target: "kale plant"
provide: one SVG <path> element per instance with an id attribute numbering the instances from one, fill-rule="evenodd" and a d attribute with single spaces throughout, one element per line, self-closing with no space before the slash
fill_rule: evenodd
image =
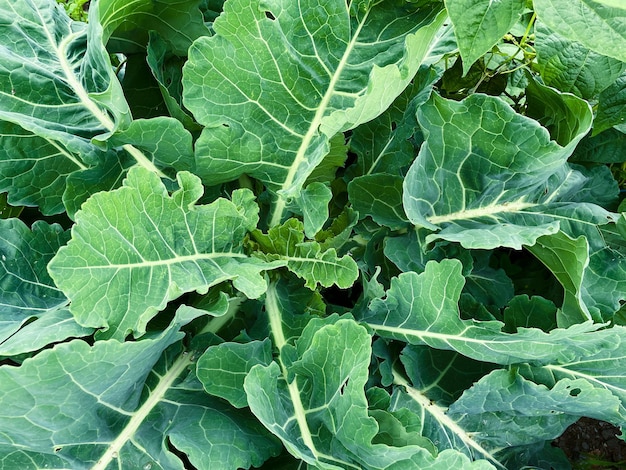
<path id="1" fill-rule="evenodd" d="M 0 469 L 381 469 L 469 469 L 570 468 L 563 453 L 549 444 L 581 416 L 626 425 L 626 217 L 620 210 L 620 185 L 626 159 L 626 8 L 621 0 L 134 0 L 91 0 L 87 22 L 74 21 L 55 0 L 0 0 Z"/>

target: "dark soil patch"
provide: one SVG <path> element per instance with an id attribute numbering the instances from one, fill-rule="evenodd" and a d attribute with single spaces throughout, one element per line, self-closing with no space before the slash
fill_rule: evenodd
<path id="1" fill-rule="evenodd" d="M 572 463 L 574 469 L 589 470 L 607 470 L 611 469 L 620 470 L 626 469 L 626 442 L 620 438 L 620 429 L 608 423 L 587 418 L 581 418 L 578 422 L 569 427 L 564 434 L 554 441 L 553 445 L 562 449 Z"/>

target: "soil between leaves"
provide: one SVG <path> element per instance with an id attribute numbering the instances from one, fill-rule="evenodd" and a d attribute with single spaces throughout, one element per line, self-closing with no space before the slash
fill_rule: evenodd
<path id="1" fill-rule="evenodd" d="M 606 470 L 611 469 L 622 470 L 626 469 L 626 442 L 620 439 L 620 432 L 618 428 L 608 423 L 588 418 L 582 418 L 572 425 L 558 438 L 552 444 L 562 449 L 572 463 L 574 469 L 589 470 L 601 469 Z"/>

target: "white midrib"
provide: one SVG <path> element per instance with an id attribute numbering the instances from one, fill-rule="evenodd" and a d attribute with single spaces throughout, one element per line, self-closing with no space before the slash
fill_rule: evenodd
<path id="1" fill-rule="evenodd" d="M 459 220 L 464 220 L 475 219 L 481 217 L 490 217 L 500 213 L 519 212 L 537 205 L 535 204 L 522 201 L 512 202 L 499 204 L 495 204 L 479 208 L 460 211 L 444 215 L 427 217 L 426 220 L 431 223 L 436 225 L 447 222 L 451 222 Z"/>
<path id="2" fill-rule="evenodd" d="M 331 99 L 335 91 L 335 87 L 348 61 L 349 56 L 354 48 L 362 28 L 369 14 L 369 9 L 359 24 L 338 65 L 329 83 L 328 88 L 319 105 L 308 130 L 304 137 L 294 160 L 282 185 L 281 190 L 286 190 L 291 186 L 296 176 L 301 163 L 305 161 L 308 148 L 320 125 L 329 105 Z M 270 227 L 276 226 L 280 224 L 287 202 L 285 198 L 279 194 L 278 198 L 274 206 L 274 211 L 270 223 Z"/>
<path id="3" fill-rule="evenodd" d="M 169 266 L 190 261 L 193 262 L 205 260 L 210 260 L 222 258 L 250 258 L 246 255 L 241 253 L 215 253 L 199 254 L 187 256 L 179 256 L 174 258 L 154 261 L 148 261 L 146 260 L 142 262 L 121 264 L 105 264 L 97 266 L 89 266 L 88 270 L 93 271 L 99 269 L 133 269 L 147 267 L 152 267 Z M 77 267 L 74 269 L 78 270 L 85 269 L 82 267 Z M 64 269 L 71 269 L 71 267 L 67 267 Z"/>
<path id="4" fill-rule="evenodd" d="M 79 99 L 81 103 L 102 125 L 108 132 L 115 132 L 115 124 L 107 114 L 99 108 L 97 104 L 92 100 L 80 81 L 75 76 L 67 59 L 67 46 L 82 33 L 76 32 L 65 37 L 55 49 L 59 61 L 67 82 Z M 156 167 L 151 160 L 146 157 L 142 151 L 130 144 L 126 144 L 121 147 L 125 150 L 136 160 L 138 164 L 155 173 L 161 178 L 170 179 Z M 54 45 L 55 42 L 46 29 L 48 35 L 50 44 Z"/>
<path id="5" fill-rule="evenodd" d="M 465 444 L 483 455 L 495 465 L 499 468 L 505 469 L 506 468 L 488 451 L 479 444 L 462 428 L 453 420 L 447 416 L 444 409 L 431 401 L 425 396 L 410 385 L 408 381 L 401 376 L 397 371 L 393 370 L 394 384 L 402 386 L 410 397 L 415 401 L 427 412 L 435 419 L 461 439 Z"/>
<path id="6" fill-rule="evenodd" d="M 319 460 L 320 454 L 314 444 L 311 431 L 306 420 L 306 413 L 295 378 L 289 383 L 287 371 L 281 359 L 280 361 L 283 377 L 288 386 L 288 390 L 294 409 L 295 418 L 303 441 L 306 446 L 312 453 L 315 458 Z M 274 345 L 280 352 L 287 343 L 282 327 L 282 319 L 278 302 L 275 284 L 271 283 L 268 287 L 266 294 L 266 308 L 270 323 L 271 332 L 274 338 Z"/>
<path id="7" fill-rule="evenodd" d="M 172 366 L 159 382 L 156 388 L 152 390 L 148 398 L 141 407 L 137 410 L 119 435 L 110 445 L 107 450 L 90 470 L 105 470 L 111 462 L 118 458 L 122 448 L 135 434 L 148 415 L 163 398 L 174 382 L 180 375 L 192 362 L 193 354 L 182 354 L 172 365 Z"/>

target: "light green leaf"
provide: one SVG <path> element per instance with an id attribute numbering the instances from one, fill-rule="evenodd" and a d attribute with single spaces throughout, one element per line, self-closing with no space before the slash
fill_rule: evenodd
<path id="1" fill-rule="evenodd" d="M 270 260 L 279 260 L 286 263 L 288 269 L 306 281 L 307 288 L 314 289 L 318 283 L 325 287 L 336 285 L 341 288 L 348 288 L 355 282 L 358 276 L 358 268 L 356 263 L 350 256 L 346 255 L 339 257 L 335 249 L 331 248 L 322 251 L 320 243 L 313 241 L 304 241 L 304 224 L 296 219 L 290 219 L 280 226 L 269 229 L 267 235 L 257 230 L 253 232 L 253 238 L 258 244 L 262 252 L 257 255 Z"/>
<path id="2" fill-rule="evenodd" d="M 381 443 L 373 443 L 379 430 L 378 424 L 368 413 L 364 387 L 368 377 L 371 339 L 364 328 L 349 319 L 338 319 L 311 321 L 296 344 L 297 358 L 283 370 L 275 362 L 267 366 L 255 365 L 245 379 L 245 388 L 251 410 L 266 427 L 280 438 L 293 455 L 319 469 L 360 468 L 364 469 L 441 468 L 458 457 L 454 451 L 436 459 L 424 448 L 414 444 L 396 447 Z"/>
<path id="3" fill-rule="evenodd" d="M 448 415 L 474 436 L 481 445 L 497 451 L 505 447 L 535 443 L 556 438 L 582 416 L 586 416 L 620 425 L 626 422 L 626 411 L 619 399 L 607 390 L 596 388 L 587 380 L 566 378 L 559 380 L 550 388 L 525 379 L 514 371 L 496 370 L 479 381 L 465 392 L 448 410 Z"/>
<path id="4" fill-rule="evenodd" d="M 174 174 L 178 171 L 194 171 L 195 161 L 193 153 L 192 138 L 190 132 L 183 127 L 182 123 L 171 117 L 157 117 L 150 119 L 135 119 L 125 130 L 120 130 L 109 136 L 95 138 L 95 141 L 100 142 L 104 145 L 115 148 L 130 144 L 140 149 L 154 161 L 158 162 L 160 167 L 174 170 Z"/>
<path id="5" fill-rule="evenodd" d="M 463 76 L 467 73 L 476 60 L 489 51 L 511 28 L 519 19 L 525 7 L 525 0 L 502 0 L 498 1 L 486 0 L 446 0 L 445 5 L 453 25 L 460 53 L 463 60 Z"/>
<path id="6" fill-rule="evenodd" d="M 533 5 L 539 19 L 556 32 L 569 39 L 580 42 L 588 48 L 601 54 L 615 58 L 626 63 L 626 9 L 604 4 L 595 0 L 534 0 Z"/>
<path id="7" fill-rule="evenodd" d="M 511 364 L 523 362 L 542 363 L 564 362 L 596 352 L 602 348 L 614 349 L 620 343 L 616 331 L 598 329 L 602 326 L 589 322 L 572 326 L 567 329 L 556 329 L 547 334 L 536 328 L 520 329 L 514 334 L 502 332 L 503 323 L 496 321 L 464 320 L 460 318 L 457 305 L 464 282 L 461 272 L 461 263 L 457 260 L 444 260 L 439 263 L 432 261 L 427 264 L 424 272 L 419 275 L 413 272 L 404 273 L 393 279 L 385 299 L 376 299 L 371 302 L 369 310 L 360 320 L 380 336 L 418 345 L 425 344 L 437 349 L 453 350 L 473 359 L 498 364 Z"/>
<path id="8" fill-rule="evenodd" d="M 535 119 L 547 128 L 553 141 L 563 147 L 565 152 L 571 154 L 576 145 L 588 132 L 593 119 L 588 102 L 585 101 L 570 93 L 563 93 L 556 89 L 544 85 L 538 80 L 528 74 L 528 84 L 526 88 L 527 107 L 526 112 L 528 116 Z"/>
<path id="9" fill-rule="evenodd" d="M 499 98 L 475 94 L 460 102 L 447 100 L 435 95 L 418 110 L 418 118 L 427 138 L 405 179 L 403 199 L 406 213 L 413 224 L 437 231 L 426 238 L 427 242 L 442 239 L 461 243 L 465 248 L 486 249 L 502 246 L 520 249 L 522 245 L 532 245 L 539 236 L 555 233 L 560 228 L 574 236 L 581 232 L 611 219 L 609 213 L 596 205 L 566 202 L 587 182 L 582 175 L 568 167 L 566 161 L 578 142 L 590 128 L 591 112 L 588 104 L 572 95 L 564 103 L 574 102 L 580 114 L 558 126 L 558 132 L 564 137 L 569 135 L 571 140 L 564 147 L 549 139 L 548 132 L 535 121 L 516 113 Z"/>
<path id="10" fill-rule="evenodd" d="M 427 391 L 411 385 L 408 381 L 396 373 L 394 377 L 394 392 L 391 399 L 391 410 L 409 409 L 420 418 L 421 430 L 424 436 L 437 443 L 438 449 L 454 449 L 487 466 L 489 462 L 493 467 L 501 469 L 505 468 L 499 462 L 495 454 L 492 450 L 478 442 L 470 432 L 463 427 L 453 418 L 447 415 L 447 406 L 438 403 L 429 398 Z"/>
<path id="11" fill-rule="evenodd" d="M 268 188 L 280 194 L 270 225 L 277 225 L 281 222 L 287 199 L 297 195 L 308 177 L 329 151 L 329 140 L 339 132 L 350 129 L 379 115 L 407 85 L 428 53 L 431 42 L 445 19 L 440 4 L 433 3 L 420 7 L 397 2 L 392 9 L 385 3 L 356 2 L 351 5 L 341 0 L 330 0 L 320 9 L 318 1 L 308 0 L 297 3 L 281 0 L 259 1 L 231 0 L 224 4 L 224 11 L 213 24 L 216 36 L 197 39 L 189 52 L 189 59 L 184 69 L 184 102 L 200 123 L 206 126 L 196 146 L 199 174 L 208 185 L 235 179 L 244 173 L 265 183 Z"/>
<path id="12" fill-rule="evenodd" d="M 105 43 L 111 38 L 111 42 L 124 44 L 123 50 L 128 51 L 133 47 L 141 49 L 147 45 L 149 32 L 154 31 L 164 38 L 174 53 L 180 56 L 185 56 L 193 41 L 199 37 L 208 35 L 209 31 L 204 22 L 199 6 L 202 0 L 137 0 L 130 2 L 123 0 L 104 0 L 97 3 L 100 20 L 105 33 Z"/>
<path id="13" fill-rule="evenodd" d="M 570 92 L 584 99 L 592 99 L 614 82 L 626 67 L 625 63 L 608 56 L 600 54 L 590 50 L 578 42 L 570 40 L 551 30 L 539 21 L 535 26 L 536 36 L 535 45 L 540 73 L 545 84 L 556 88 L 564 92 Z"/>
<path id="14" fill-rule="evenodd" d="M 228 342 L 209 347 L 198 360 L 197 367 L 197 376 L 207 393 L 226 399 L 238 409 L 247 406 L 247 398 L 244 389 L 244 379 L 252 367 L 258 364 L 269 365 L 272 361 L 271 343 L 268 339 L 264 341 L 254 341 L 243 344 Z"/>
<path id="15" fill-rule="evenodd" d="M 320 182 L 315 182 L 308 185 L 301 193 L 295 202 L 302 209 L 304 225 L 304 233 L 309 238 L 314 238 L 317 233 L 321 230 L 328 219 L 329 215 L 329 204 L 332 198 L 332 194 L 331 190 L 327 185 Z"/>
<path id="16" fill-rule="evenodd" d="M 346 140 L 344 134 L 340 132 L 335 135 L 329 142 L 330 148 L 328 153 L 317 167 L 313 171 L 309 176 L 305 184 L 308 184 L 316 182 L 323 183 L 328 183 L 334 181 L 338 169 L 343 167 L 348 156 L 348 146 L 345 141 Z"/>
<path id="17" fill-rule="evenodd" d="M 195 468 L 207 468 L 217 461 L 224 469 L 257 466 L 277 451 L 276 443 L 248 413 L 238 411 L 206 395 L 195 377 L 188 369 L 191 364 L 192 354 L 181 354 L 179 326 L 190 320 L 177 317 L 173 325 L 156 337 L 134 342 L 98 341 L 92 346 L 78 340 L 59 345 L 25 361 L 20 367 L 0 366 L 0 396 L 4 405 L 0 411 L 0 453 L 0 468 L 10 470 L 19 460 L 29 458 L 27 469 L 46 467 L 101 470 L 108 468 L 135 468 L 140 467 L 183 469 L 184 463 L 171 449 L 184 453 Z"/>
<path id="18" fill-rule="evenodd" d="M 403 177 L 381 173 L 376 173 L 355 178 L 348 184 L 348 192 L 350 201 L 354 209 L 359 212 L 362 218 L 369 216 L 377 223 L 395 229 L 406 227 L 408 223 L 402 204 Z"/>
<path id="19" fill-rule="evenodd" d="M 155 173 L 136 166 L 129 172 L 122 188 L 92 196 L 77 214 L 71 241 L 50 261 L 49 270 L 56 283 L 72 301 L 70 308 L 79 323 L 96 328 L 106 327 L 105 336 L 122 339 L 131 331 L 138 336 L 144 333 L 147 322 L 171 300 L 191 291 L 206 292 L 210 286 L 232 279 L 235 287 L 251 298 L 261 296 L 267 286 L 259 272 L 284 264 L 279 262 L 270 264 L 249 258 L 241 251 L 247 221 L 232 202 L 222 199 L 203 206 L 194 205 L 204 191 L 197 176 L 184 172 L 178 174 L 179 189 L 170 196 Z"/>
<path id="20" fill-rule="evenodd" d="M 615 348 L 608 348 L 578 359 L 560 364 L 551 364 L 540 367 L 525 366 L 520 369 L 521 373 L 528 378 L 551 387 L 555 381 L 565 378 L 573 380 L 584 379 L 599 390 L 609 392 L 619 399 L 623 405 L 626 401 L 626 377 L 623 372 L 626 362 L 626 354 L 623 346 L 626 333 L 626 328 L 622 326 L 613 326 L 621 340 L 619 346 Z"/>

